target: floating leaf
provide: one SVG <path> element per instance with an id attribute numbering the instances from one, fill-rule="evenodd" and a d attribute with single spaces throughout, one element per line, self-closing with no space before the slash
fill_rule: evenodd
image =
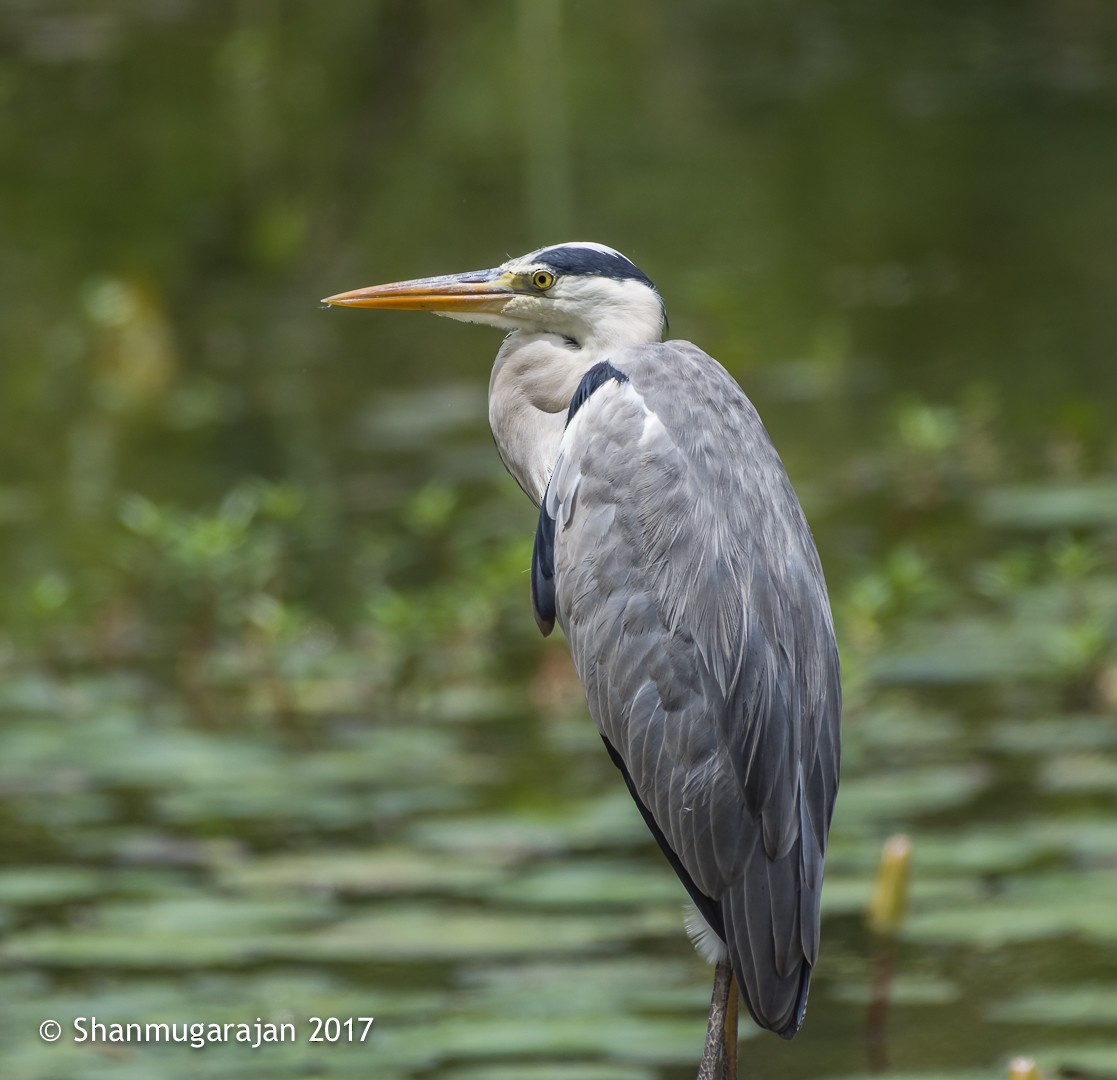
<path id="1" fill-rule="evenodd" d="M 330 910 L 320 902 L 299 901 L 249 901 L 206 896 L 137 903 L 101 904 L 95 926 L 37 930 L 11 934 L 0 949 L 0 958 L 19 963 L 33 963 L 51 967 L 84 968 L 90 967 L 129 968 L 187 967 L 243 963 L 267 951 L 272 936 L 281 931 L 320 923 Z"/>
<path id="2" fill-rule="evenodd" d="M 887 1073 L 888 1080 L 1001 1080 L 1001 1071 L 990 1069 L 941 1068 L 920 1071 L 889 1069 Z M 880 1080 L 881 1073 L 857 1073 L 855 1074 L 842 1074 L 831 1080 Z"/>
<path id="3" fill-rule="evenodd" d="M 652 842 L 636 807 L 620 784 L 603 796 L 567 807 L 563 814 L 544 817 L 522 814 L 514 817 L 493 815 L 422 821 L 408 833 L 416 845 L 434 850 L 461 853 L 468 852 L 512 862 L 532 856 L 555 854 L 572 849 L 585 850 L 642 846 L 651 850 Z"/>
<path id="4" fill-rule="evenodd" d="M 973 901 L 979 889 L 978 883 L 971 879 L 955 877 L 944 878 L 921 875 L 917 861 L 915 873 L 909 885 L 909 904 L 912 911 L 932 910 Z M 872 895 L 873 879 L 867 875 L 855 877 L 835 873 L 826 875 L 823 887 L 822 902 L 824 915 L 864 915 Z"/>
<path id="5" fill-rule="evenodd" d="M 1072 1045 L 1050 1047 L 1027 1051 L 1028 1055 L 1034 1059 L 1046 1076 L 1071 1076 L 1077 1074 L 1095 1073 L 1098 1078 L 1111 1076 L 1117 1069 L 1117 1039 L 1104 1044 L 1078 1040 Z"/>
<path id="6" fill-rule="evenodd" d="M 489 895 L 498 902 L 537 906 L 582 907 L 598 907 L 606 905 L 641 906 L 656 904 L 681 904 L 685 894 L 675 875 L 665 863 L 661 866 L 629 861 L 577 861 L 566 859 L 522 873 L 495 884 Z"/>
<path id="7" fill-rule="evenodd" d="M 953 832 L 920 832 L 914 856 L 917 874 L 972 873 L 978 875 L 1002 874 L 1025 866 L 1050 852 L 1052 846 L 1034 832 L 1012 825 L 966 829 L 960 834 Z"/>
<path id="8" fill-rule="evenodd" d="M 1117 792 L 1117 755 L 1108 755 L 1095 752 L 1091 753 L 1065 754 L 1045 761 L 1041 766 L 1040 783 L 1043 788 L 1057 792 Z"/>
<path id="9" fill-rule="evenodd" d="M 534 1017 L 528 1023 L 519 1017 L 483 1016 L 450 1016 L 414 1031 L 409 1037 L 423 1040 L 428 1047 L 436 1047 L 440 1059 L 477 1059 L 498 1061 L 521 1057 L 592 1056 L 611 1061 L 683 1066 L 694 1063 L 700 1055 L 705 1024 L 701 1014 L 688 1019 L 669 1017 L 641 1017 L 599 1013 Z"/>
<path id="10" fill-rule="evenodd" d="M 1023 1025 L 1041 1024 L 1045 1025 L 1117 1027 L 1117 986 L 1110 984 L 1068 986 L 1033 992 L 993 1004 L 986 1010 L 987 1017 L 993 1021 Z"/>
<path id="11" fill-rule="evenodd" d="M 708 1011 L 712 970 L 692 956 L 680 959 L 624 955 L 602 960 L 572 958 L 496 967 L 490 966 L 465 972 L 463 979 L 471 1009 L 491 1014 L 515 1014 L 527 1017 L 539 1014 L 617 1014 L 630 1011 L 689 1012 L 699 1017 Z"/>
<path id="12" fill-rule="evenodd" d="M 0 875 L 0 905 L 36 905 L 56 903 L 96 895 L 105 888 L 106 877 L 95 870 L 79 867 L 44 866 L 6 869 Z"/>
<path id="13" fill-rule="evenodd" d="M 893 978 L 888 985 L 888 998 L 893 1004 L 907 1007 L 948 1005 L 958 1001 L 963 996 L 960 985 L 949 980 L 928 976 L 903 974 Z M 874 985 L 845 981 L 832 992 L 837 1000 L 865 1006 L 875 1000 L 878 990 Z"/>
<path id="14" fill-rule="evenodd" d="M 1051 655 L 1049 627 L 1030 620 L 1014 620 L 989 617 L 968 616 L 954 618 L 937 623 L 919 624 L 898 635 L 893 645 L 873 662 L 869 672 L 877 682 L 884 684 L 934 684 L 949 685 L 1004 680 L 1037 681 L 1057 675 L 1058 667 Z"/>
<path id="15" fill-rule="evenodd" d="M 233 889 L 270 893 L 274 891 L 324 891 L 352 895 L 391 895 L 403 893 L 456 893 L 492 883 L 497 871 L 482 862 L 472 862 L 396 848 L 390 849 L 317 850 L 313 852 L 230 862 L 221 868 L 220 879 Z"/>
<path id="16" fill-rule="evenodd" d="M 1056 485 L 1033 484 L 998 487 L 984 493 L 979 502 L 979 514 L 988 524 L 1026 529 L 1052 531 L 1059 529 L 1110 526 L 1117 524 L 1117 485 L 1108 479 L 1090 483 L 1060 483 Z"/>
<path id="17" fill-rule="evenodd" d="M 480 1068 L 442 1069 L 439 1074 L 442 1080 L 657 1080 L 659 1073 L 654 1070 L 631 1066 L 609 1065 L 588 1061 L 548 1065 L 484 1066 Z"/>
<path id="18" fill-rule="evenodd" d="M 835 828 L 842 829 L 862 827 L 869 823 L 884 822 L 894 826 L 909 821 L 921 815 L 962 806 L 984 788 L 988 781 L 988 770 L 978 765 L 968 764 L 953 766 L 927 766 L 889 770 L 887 776 L 853 777 L 843 782 L 835 813 Z"/>
<path id="19" fill-rule="evenodd" d="M 1110 748 L 1117 744 L 1117 734 L 1111 717 L 1088 714 L 1038 718 L 1018 718 L 998 724 L 984 737 L 987 744 L 998 749 L 1020 754 L 1052 754 Z"/>
<path id="20" fill-rule="evenodd" d="M 1072 936 L 1096 942 L 1117 943 L 1117 921 L 1114 917 L 1114 898 L 1117 894 L 1117 872 L 1021 876 L 980 903 L 962 904 L 947 910 L 919 912 L 909 918 L 902 931 L 904 937 L 914 941 L 948 942 L 992 948 L 1013 942 Z"/>
<path id="21" fill-rule="evenodd" d="M 289 959 L 332 961 L 440 960 L 520 955 L 525 956 L 575 952 L 618 944 L 650 933 L 661 934 L 671 926 L 652 914 L 629 917 L 532 915 L 502 911 L 408 906 L 385 906 L 312 932 L 271 942 L 267 949 L 273 955 Z"/>
<path id="22" fill-rule="evenodd" d="M 1062 818 L 1051 820 L 1038 820 L 1027 823 L 1026 829 L 1035 835 L 1038 842 L 1048 845 L 1050 849 L 1070 858 L 1091 861 L 1103 866 L 1117 865 L 1117 829 L 1111 816 Z"/>
<path id="23" fill-rule="evenodd" d="M 913 701 L 894 701 L 868 710 L 857 718 L 857 723 L 843 733 L 843 765 L 847 757 L 847 745 L 855 753 L 870 750 L 877 754 L 885 750 L 898 750 L 908 759 L 914 754 L 923 752 L 928 753 L 958 743 L 960 718 L 955 714 L 922 706 Z"/>

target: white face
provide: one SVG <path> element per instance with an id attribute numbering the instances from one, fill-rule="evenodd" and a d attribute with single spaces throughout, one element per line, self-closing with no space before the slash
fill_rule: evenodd
<path id="1" fill-rule="evenodd" d="M 504 263 L 500 269 L 515 295 L 504 304 L 500 313 L 446 312 L 448 317 L 497 325 L 508 330 L 559 335 L 571 343 L 601 347 L 659 340 L 664 320 L 662 299 L 645 278 L 625 275 L 640 274 L 623 255 L 604 245 L 582 242 L 542 248 Z"/>

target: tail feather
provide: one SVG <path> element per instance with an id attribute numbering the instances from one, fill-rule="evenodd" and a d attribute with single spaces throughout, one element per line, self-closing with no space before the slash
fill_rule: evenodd
<path id="1" fill-rule="evenodd" d="M 802 905 L 798 846 L 783 859 L 769 861 L 764 851 L 762 838 L 758 836 L 742 877 L 721 900 L 728 949 L 741 994 L 752 1017 L 761 1026 L 789 1039 L 797 1032 L 803 1020 L 814 958 L 804 954 L 803 942 L 817 935 L 803 932 L 804 906 L 813 906 L 813 920 L 817 920 L 817 905 Z"/>

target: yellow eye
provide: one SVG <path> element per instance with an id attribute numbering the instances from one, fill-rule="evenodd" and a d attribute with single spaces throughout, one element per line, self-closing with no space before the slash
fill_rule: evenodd
<path id="1" fill-rule="evenodd" d="M 547 290 L 554 284 L 555 278 L 553 274 L 546 270 L 540 269 L 532 273 L 531 280 L 533 286 L 541 291 Z"/>

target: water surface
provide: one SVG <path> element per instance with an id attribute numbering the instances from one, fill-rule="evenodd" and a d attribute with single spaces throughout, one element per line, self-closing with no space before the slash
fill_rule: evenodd
<path id="1" fill-rule="evenodd" d="M 874 2 L 781 9 L 729 2 L 461 6 L 410 4 L 6 4 L 0 7 L 0 715 L 0 1071 L 6 1077 L 361 1077 L 548 1080 L 680 1080 L 696 1071 L 710 976 L 681 933 L 680 892 L 601 750 L 561 642 L 536 639 L 525 584 L 535 515 L 500 467 L 486 429 L 484 391 L 496 335 L 421 316 L 324 311 L 316 298 L 374 281 L 471 268 L 565 238 L 595 238 L 626 251 L 662 288 L 674 335 L 696 340 L 730 367 L 761 410 L 808 510 L 831 585 L 846 677 L 845 759 L 825 894 L 823 948 L 805 1028 L 790 1045 L 743 1025 L 743 1076 L 840 1077 L 888 1062 L 896 1076 L 994 1077 L 1012 1054 L 1034 1054 L 1044 1067 L 1117 1072 L 1117 475 L 1114 283 L 1117 278 L 1117 17 L 1102 3 L 908 10 Z M 882 842 L 903 831 L 915 850 L 909 909 L 895 946 L 888 1035 L 872 1048 L 864 1032 L 881 950 L 863 919 Z M 76 1046 L 71 1020 L 295 1023 L 294 1045 Z M 310 1042 L 314 1017 L 377 1017 L 366 1042 Z M 55 1045 L 36 1033 L 52 1017 L 67 1029 Z"/>

